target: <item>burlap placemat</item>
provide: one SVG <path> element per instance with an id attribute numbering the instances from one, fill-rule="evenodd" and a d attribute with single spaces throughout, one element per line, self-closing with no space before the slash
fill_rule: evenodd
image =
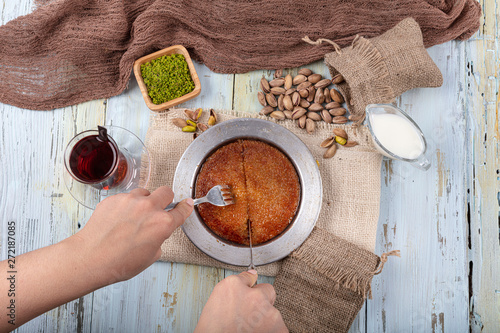
<path id="1" fill-rule="evenodd" d="M 281 125 L 295 133 L 308 147 L 318 162 L 323 184 L 323 200 L 321 213 L 315 226 L 367 251 L 374 252 L 379 211 L 380 185 L 380 171 L 382 156 L 373 148 L 368 130 L 364 127 L 360 127 L 355 131 L 349 126 L 318 123 L 315 133 L 308 134 L 291 120 L 280 121 Z M 193 139 L 192 134 L 184 133 L 177 127 L 171 123 L 171 118 L 184 117 L 182 110 L 172 110 L 166 113 L 152 114 L 145 142 L 150 154 L 151 162 L 151 175 L 147 189 L 152 190 L 163 185 L 171 186 L 177 164 L 182 154 Z M 209 257 L 196 248 L 184 234 L 180 228 L 162 245 L 161 261 L 172 261 L 224 268 L 240 271 L 247 268 L 227 265 Z M 355 140 L 360 144 L 352 148 L 340 147 L 334 157 L 326 160 L 322 158 L 325 149 L 318 146 L 323 140 L 332 135 L 333 127 L 342 127 L 347 131 L 350 140 Z M 278 273 L 281 263 L 277 262 L 257 268 L 260 274 L 274 276 Z M 229 111 L 219 113 L 219 122 L 239 116 L 269 119 L 265 117 Z M 204 112 L 202 120 L 205 124 L 209 112 Z"/>

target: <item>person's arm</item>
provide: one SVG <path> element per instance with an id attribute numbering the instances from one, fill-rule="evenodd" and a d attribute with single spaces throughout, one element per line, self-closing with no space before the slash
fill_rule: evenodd
<path id="1" fill-rule="evenodd" d="M 7 296 L 11 283 L 8 279 L 9 264 L 7 260 L 0 262 L 0 270 L 2 274 L 0 281 L 0 332 L 12 330 L 46 311 L 82 296 L 104 286 L 133 277 L 149 266 L 161 256 L 160 246 L 191 213 L 193 209 L 192 198 L 182 202 L 174 209 L 168 212 L 162 210 L 173 200 L 173 192 L 167 187 L 162 187 L 151 193 L 144 189 L 136 189 L 127 194 L 121 194 L 110 197 L 98 204 L 96 209 L 84 228 L 74 235 L 56 244 L 15 257 L 15 297 Z M 8 316 L 11 299 L 15 299 L 15 326 L 8 322 L 13 318 Z"/>
<path id="2" fill-rule="evenodd" d="M 280 313 L 273 305 L 276 298 L 276 294 L 272 285 L 266 283 L 255 285 L 257 278 L 257 273 L 254 269 L 247 272 L 243 272 L 238 275 L 232 275 L 219 282 L 214 289 L 201 314 L 195 333 L 242 332 L 257 332 L 261 333 L 266 332 L 288 332 Z"/>

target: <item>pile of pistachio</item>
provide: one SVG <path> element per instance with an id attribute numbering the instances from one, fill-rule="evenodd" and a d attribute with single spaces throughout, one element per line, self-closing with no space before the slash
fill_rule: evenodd
<path id="1" fill-rule="evenodd" d="M 210 111 L 210 115 L 207 124 L 199 122 L 199 120 L 203 113 L 203 108 L 198 108 L 195 110 L 185 109 L 184 113 L 187 119 L 179 118 L 173 118 L 172 123 L 176 126 L 182 129 L 183 132 L 193 133 L 193 140 L 198 136 L 198 132 L 203 132 L 211 126 L 215 125 L 217 121 L 217 115 L 212 108 Z"/>
<path id="2" fill-rule="evenodd" d="M 343 106 L 344 98 L 337 90 L 329 86 L 344 82 L 343 76 L 339 73 L 330 80 L 323 77 L 319 74 L 313 73 L 310 69 L 302 68 L 294 78 L 291 74 L 282 77 L 284 71 L 280 70 L 275 71 L 274 79 L 270 81 L 263 77 L 260 81 L 260 90 L 258 94 L 258 99 L 263 108 L 260 112 L 261 115 L 269 116 L 277 120 L 291 119 L 296 121 L 299 127 L 305 129 L 310 134 L 314 132 L 316 127 L 315 121 L 324 121 L 330 124 L 346 124 L 349 120 L 358 121 L 361 117 L 352 115 L 346 117 L 347 110 Z M 343 129 L 335 128 L 333 136 L 328 138 L 320 146 L 327 149 L 323 158 L 330 158 L 334 156 L 338 144 L 349 148 L 358 144 L 354 141 L 348 141 L 347 133 Z"/>

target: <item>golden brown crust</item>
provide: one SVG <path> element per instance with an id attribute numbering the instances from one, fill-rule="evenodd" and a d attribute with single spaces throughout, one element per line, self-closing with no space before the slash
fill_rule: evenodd
<path id="1" fill-rule="evenodd" d="M 198 176 L 196 186 L 196 198 L 205 196 L 212 187 L 216 185 L 229 185 L 235 200 L 235 204 L 222 207 L 215 206 L 208 203 L 200 204 L 198 210 L 200 215 L 208 227 L 218 235 L 223 238 L 234 242 L 243 244 L 248 241 L 248 221 L 245 180 L 243 167 L 242 146 L 238 141 L 224 146 L 217 150 L 206 160 L 201 169 Z"/>
<path id="2" fill-rule="evenodd" d="M 258 244 L 269 240 L 280 234 L 288 225 L 294 217 L 298 205 L 300 192 L 298 177 L 294 167 L 286 156 L 279 150 L 263 142 L 252 140 L 244 140 L 243 144 L 244 150 L 244 166 L 246 178 L 248 212 L 252 228 L 252 243 Z"/>
<path id="3" fill-rule="evenodd" d="M 221 237 L 240 244 L 248 244 L 247 220 L 250 219 L 252 230 L 252 243 L 257 244 L 265 242 L 277 236 L 286 228 L 293 218 L 298 207 L 300 192 L 299 180 L 294 167 L 287 157 L 279 150 L 263 142 L 254 140 L 240 140 L 222 147 L 209 157 L 203 165 L 197 180 L 196 189 L 196 197 L 200 197 L 206 194 L 211 187 L 220 184 L 230 184 L 237 204 L 223 207 L 216 207 L 209 204 L 199 205 L 199 212 L 208 227 Z"/>

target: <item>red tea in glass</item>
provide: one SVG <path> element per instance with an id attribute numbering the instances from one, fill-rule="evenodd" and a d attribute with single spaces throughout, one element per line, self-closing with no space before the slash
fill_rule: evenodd
<path id="1" fill-rule="evenodd" d="M 97 131 L 87 131 L 79 134 L 71 141 L 67 148 L 65 155 L 65 163 L 67 169 L 74 179 L 82 183 L 91 185 L 96 188 L 101 189 L 108 190 L 121 184 L 127 175 L 127 160 L 119 150 L 116 144 L 110 136 L 101 137 Z"/>

